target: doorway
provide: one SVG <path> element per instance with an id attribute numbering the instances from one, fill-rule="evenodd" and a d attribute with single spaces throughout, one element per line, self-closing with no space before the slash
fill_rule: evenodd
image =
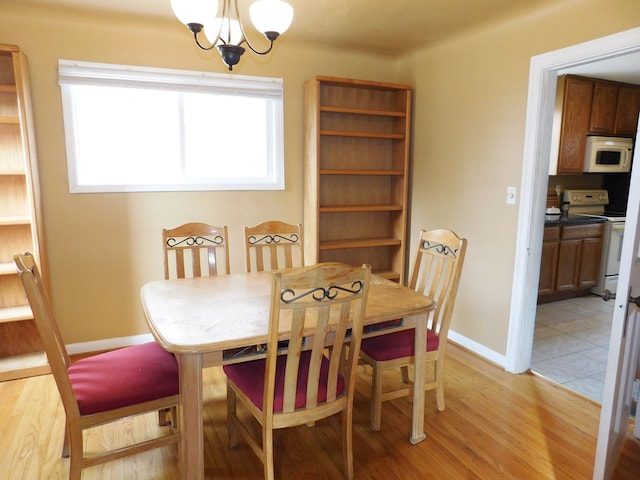
<path id="1" fill-rule="evenodd" d="M 624 32 L 534 57 L 531 60 L 523 165 L 514 275 L 505 368 L 511 373 L 521 373 L 527 371 L 531 365 L 537 303 L 537 292 L 544 222 L 544 216 L 548 179 L 548 154 L 550 150 L 557 75 L 572 72 L 594 77 L 598 69 L 613 79 L 635 83 L 621 78 L 614 68 L 626 69 L 626 74 L 640 78 L 640 27 Z"/>

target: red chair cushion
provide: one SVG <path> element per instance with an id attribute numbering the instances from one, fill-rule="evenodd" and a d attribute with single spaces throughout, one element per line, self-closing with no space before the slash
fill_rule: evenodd
<path id="1" fill-rule="evenodd" d="M 222 367 L 225 373 L 241 391 L 245 393 L 256 406 L 262 410 L 264 390 L 266 358 L 252 361 L 228 365 Z M 301 354 L 295 405 L 295 409 L 302 408 L 306 405 L 307 382 L 311 351 L 305 351 Z M 279 355 L 276 361 L 276 372 L 274 406 L 274 412 L 281 412 L 283 408 L 283 403 L 286 355 Z M 327 387 L 329 360 L 323 357 L 319 379 L 318 404 L 327 400 Z M 339 375 L 337 386 L 337 396 L 344 392 L 344 378 Z"/>
<path id="2" fill-rule="evenodd" d="M 386 361 L 399 358 L 410 357 L 414 355 L 415 335 L 415 329 L 410 329 L 369 338 L 363 339 L 361 345 L 361 350 L 376 361 Z M 439 339 L 438 335 L 430 330 L 427 330 L 427 346 L 426 351 L 436 351 L 439 345 Z"/>
<path id="3" fill-rule="evenodd" d="M 143 344 L 116 350 L 79 360 L 71 365 L 68 370 L 70 380 L 82 414 L 86 415 L 115 409 L 177 394 L 179 390 L 178 367 L 174 355 L 166 351 L 155 342 Z"/>

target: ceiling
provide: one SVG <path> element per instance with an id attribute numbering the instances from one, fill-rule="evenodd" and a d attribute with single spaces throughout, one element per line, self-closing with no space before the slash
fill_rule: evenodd
<path id="1" fill-rule="evenodd" d="M 341 49 L 348 49 L 387 55 L 401 55 L 419 47 L 426 46 L 473 28 L 489 25 L 509 16 L 543 8 L 552 8 L 563 0 L 297 0 L 286 0 L 294 9 L 294 22 L 285 34 L 289 38 L 301 41 L 315 42 Z M 95 10 L 106 13 L 162 18 L 177 21 L 171 10 L 170 0 L 19 0 L 22 5 L 29 4 L 37 6 L 57 6 L 76 9 Z M 615 59 L 592 63 L 572 69 L 568 72 L 640 84 L 640 56 L 627 56 Z M 238 0 L 242 18 L 248 18 L 247 10 L 251 0 Z"/>
<path id="2" fill-rule="evenodd" d="M 558 71 L 559 74 L 569 73 L 579 75 L 634 84 L 640 84 L 640 52 L 636 52 L 630 53 L 613 58 L 591 62 L 578 66 Z"/>
<path id="3" fill-rule="evenodd" d="M 469 28 L 547 4 L 559 3 L 558 0 L 342 0 L 286 0 L 294 9 L 294 22 L 286 33 L 288 37 L 327 44 L 340 48 L 346 48 L 392 55 L 403 54 L 413 49 L 439 40 Z M 20 0 L 20 4 L 53 5 L 137 15 L 174 18 L 169 0 Z M 237 0 L 243 17 L 248 18 L 242 12 L 247 10 L 251 0 Z"/>

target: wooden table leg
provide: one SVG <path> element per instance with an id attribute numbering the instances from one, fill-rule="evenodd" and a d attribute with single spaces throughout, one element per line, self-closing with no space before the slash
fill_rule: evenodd
<path id="1" fill-rule="evenodd" d="M 426 438 L 424 431 L 424 412 L 425 392 L 424 388 L 425 382 L 425 365 L 424 356 L 426 352 L 426 332 L 428 317 L 426 313 L 416 317 L 414 363 L 414 381 L 412 427 L 410 438 L 410 442 L 415 445 Z"/>
<path id="2" fill-rule="evenodd" d="M 176 354 L 179 367 L 180 387 L 180 402 L 179 427 L 181 431 L 180 452 L 180 460 L 181 476 L 183 480 L 204 480 L 204 441 L 202 407 L 203 403 L 202 376 L 202 355 L 196 354 Z"/>

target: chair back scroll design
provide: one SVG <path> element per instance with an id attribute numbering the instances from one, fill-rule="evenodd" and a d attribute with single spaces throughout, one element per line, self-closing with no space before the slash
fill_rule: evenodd
<path id="1" fill-rule="evenodd" d="M 252 227 L 244 227 L 246 262 L 246 268 L 247 272 L 269 271 L 300 266 L 304 266 L 303 235 L 303 228 L 301 224 L 293 225 L 278 221 L 268 221 Z"/>
<path id="2" fill-rule="evenodd" d="M 226 273 L 230 273 L 227 226 L 214 226 L 198 222 L 184 224 L 173 229 L 163 229 L 164 269 L 165 279 L 210 276 Z"/>
<path id="3" fill-rule="evenodd" d="M 420 240 L 409 283 L 409 287 L 436 301 L 436 308 L 431 312 L 429 328 L 433 333 L 440 335 L 441 339 L 446 339 L 450 325 L 467 244 L 466 239 L 457 238 L 454 233 L 446 230 L 437 230 L 429 232 L 422 230 L 420 234 Z"/>
<path id="4" fill-rule="evenodd" d="M 358 359 L 371 272 L 371 266 L 353 267 L 337 263 L 322 263 L 313 266 L 282 272 L 275 272 L 272 285 L 270 317 L 266 358 L 249 362 L 226 365 L 230 446 L 235 447 L 238 431 L 261 459 L 264 465 L 265 479 L 273 479 L 273 430 L 303 424 L 311 424 L 320 419 L 342 412 L 343 446 L 343 458 L 346 478 L 353 479 L 352 438 L 352 408 Z M 236 408 L 237 398 L 249 410 L 263 427 L 262 442 L 257 441 L 237 415 Z"/>

